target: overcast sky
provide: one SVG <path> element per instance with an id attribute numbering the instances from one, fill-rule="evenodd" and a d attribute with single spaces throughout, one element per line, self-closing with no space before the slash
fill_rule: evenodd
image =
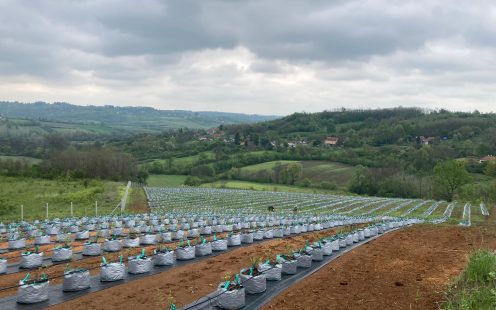
<path id="1" fill-rule="evenodd" d="M 77 104 L 150 106 L 162 109 L 208 110 L 280 115 L 304 111 L 313 112 L 342 107 L 351 108 L 367 108 L 405 106 L 459 110 L 496 111 L 496 1 L 379 0 L 375 1 L 329 0 L 315 1 L 268 0 L 252 1 L 231 0 L 123 1 L 41 1 L 0 0 L 0 100 L 29 102 L 38 101 L 62 101 Z"/>

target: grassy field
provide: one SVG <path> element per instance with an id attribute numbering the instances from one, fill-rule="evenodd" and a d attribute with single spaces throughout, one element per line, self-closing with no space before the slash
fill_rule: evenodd
<path id="1" fill-rule="evenodd" d="M 303 187 L 274 184 L 243 181 L 216 181 L 218 182 L 207 183 L 203 184 L 202 187 L 217 188 L 243 189 L 250 190 L 263 191 L 286 192 L 300 192 L 305 193 L 328 194 L 335 194 L 339 192 L 329 190 Z"/>
<path id="2" fill-rule="evenodd" d="M 471 255 L 469 262 L 466 268 L 453 285 L 448 290 L 445 302 L 442 304 L 441 309 L 453 310 L 458 309 L 495 309 L 496 303 L 496 254 L 490 250 L 479 250 Z"/>
<path id="3" fill-rule="evenodd" d="M 52 180 L 18 177 L 8 177 L 0 176 L 0 221 L 20 220 L 21 209 L 20 205 L 24 205 L 24 219 L 29 220 L 45 218 L 46 202 L 49 206 L 49 218 L 70 216 L 70 203 L 73 202 L 73 210 L 75 216 L 95 215 L 95 201 L 98 201 L 98 214 L 108 214 L 115 208 L 120 199 L 120 192 L 125 185 L 122 183 L 103 181 L 76 181 Z"/>
<path id="4" fill-rule="evenodd" d="M 150 175 L 147 181 L 149 187 L 177 187 L 183 185 L 184 185 L 184 181 L 186 180 L 187 176 L 181 175 Z"/>
<path id="5" fill-rule="evenodd" d="M 284 160 L 280 161 L 274 161 L 252 165 L 241 168 L 239 177 L 241 180 L 263 182 L 267 182 L 271 177 L 273 168 L 279 163 L 282 165 L 287 165 L 293 163 L 301 163 L 303 170 L 301 180 L 306 179 L 310 180 L 312 187 L 319 187 L 322 182 L 327 182 L 334 183 L 338 189 L 342 190 L 346 188 L 348 183 L 354 172 L 354 167 L 352 166 L 334 162 L 324 161 L 297 161 Z"/>
<path id="6" fill-rule="evenodd" d="M 0 155 L 0 159 L 3 160 L 10 160 L 8 159 L 14 160 L 18 160 L 25 161 L 31 165 L 40 163 L 43 160 L 36 158 L 24 156 L 12 156 Z"/>

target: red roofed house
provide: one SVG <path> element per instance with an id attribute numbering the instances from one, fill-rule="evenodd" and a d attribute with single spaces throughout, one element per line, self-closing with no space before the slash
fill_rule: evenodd
<path id="1" fill-rule="evenodd" d="M 480 159 L 479 162 L 482 163 L 491 161 L 495 161 L 496 159 L 496 157 L 492 155 L 487 155 L 489 156 L 486 156 Z"/>
<path id="2" fill-rule="evenodd" d="M 331 137 L 326 137 L 324 141 L 324 144 L 327 146 L 336 146 L 338 144 L 339 140 L 339 138 L 338 137 L 334 137 L 330 136 Z"/>

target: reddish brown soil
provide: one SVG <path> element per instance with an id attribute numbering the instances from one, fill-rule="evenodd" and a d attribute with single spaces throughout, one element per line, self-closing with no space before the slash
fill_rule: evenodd
<path id="1" fill-rule="evenodd" d="M 330 235 L 336 231 L 331 229 L 324 232 L 310 233 L 287 239 L 275 239 L 259 244 L 237 249 L 230 252 L 195 263 L 172 269 L 168 271 L 104 290 L 86 295 L 68 302 L 51 307 L 50 309 L 69 309 L 73 310 L 84 309 L 136 309 L 140 308 L 153 309 L 164 309 L 170 292 L 172 292 L 177 306 L 183 306 L 212 292 L 223 279 L 228 272 L 232 274 L 239 273 L 240 269 L 248 267 L 250 263 L 250 257 L 271 256 L 285 251 L 287 246 L 294 248 L 303 246 L 307 240 L 317 240 L 323 236 Z"/>
<path id="2" fill-rule="evenodd" d="M 469 252 L 482 247 L 496 249 L 496 233 L 494 228 L 490 231 L 484 228 L 466 228 L 442 226 L 418 226 L 388 234 L 370 243 L 360 247 L 334 261 L 313 275 L 303 280 L 285 291 L 270 302 L 263 309 L 411 309 L 438 309 L 447 285 L 460 273 L 467 263 Z"/>

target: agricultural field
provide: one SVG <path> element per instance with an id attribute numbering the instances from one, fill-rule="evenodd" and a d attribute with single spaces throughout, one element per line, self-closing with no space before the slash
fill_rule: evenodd
<path id="1" fill-rule="evenodd" d="M 302 175 L 299 181 L 306 179 L 311 182 L 310 186 L 315 187 L 320 187 L 323 181 L 333 184 L 333 186 L 339 189 L 345 189 L 354 171 L 354 167 L 352 166 L 340 163 L 325 161 L 301 161 L 281 160 L 252 165 L 241 168 L 237 177 L 242 180 L 264 182 L 271 180 L 273 173 L 273 169 L 278 165 L 286 166 L 293 163 L 298 163 L 302 165 Z"/>
<path id="2" fill-rule="evenodd" d="M 424 298 L 415 300 L 420 307 L 442 299 L 431 291 L 438 290 L 456 273 L 452 270 L 448 279 L 443 273 L 443 282 L 439 281 L 441 267 L 452 262 L 458 272 L 464 267 L 461 250 L 456 251 L 456 257 L 434 254 L 440 250 L 449 253 L 454 243 L 465 251 L 479 236 L 475 227 L 494 227 L 494 220 L 486 214 L 495 210 L 486 206 L 478 208 L 465 203 L 440 201 L 278 191 L 261 191 L 200 187 L 139 187 L 135 185 L 130 188 L 127 209 L 135 214 L 92 216 L 88 214 L 82 218 L 62 218 L 46 221 L 10 222 L 10 226 L 0 226 L 0 303 L 4 307 L 10 308 L 18 301 L 40 302 L 44 306 L 53 305 L 55 309 L 85 309 L 104 304 L 106 309 L 145 306 L 152 309 L 163 309 L 164 305 L 194 309 L 199 305 L 224 307 L 224 302 L 246 304 L 247 309 L 266 303 L 272 308 L 305 309 L 301 302 L 319 298 L 311 294 L 331 285 L 334 289 L 329 294 L 339 300 L 362 285 L 363 289 L 355 293 L 365 298 L 385 292 L 386 296 L 397 295 L 396 306 L 415 301 L 411 290 L 394 293 L 387 281 L 392 281 L 393 288 L 414 285 Z M 171 185 L 180 183 L 180 176 L 157 176 L 152 182 Z M 386 258 L 400 253 L 402 261 L 413 261 L 408 264 L 398 264 Z M 37 300 L 23 291 L 28 288 L 43 292 Z M 365 263 L 367 270 L 377 270 L 377 276 L 355 271 Z M 224 300 L 224 292 L 236 292 L 240 299 Z M 423 270 L 421 255 L 434 255 Z M 419 273 L 412 278 L 410 264 L 418 264 Z M 123 187 L 116 184 L 117 197 L 122 196 Z M 397 251 L 398 247 L 410 249 L 416 253 Z M 309 281 L 319 276 L 331 279 Z M 255 286 L 249 284 L 256 279 L 261 283 Z M 435 277 L 436 286 L 432 286 L 430 277 Z M 77 294 L 66 293 L 62 290 L 81 292 Z M 310 276 L 320 265 L 323 269 Z M 34 272 L 40 265 L 44 266 L 42 271 Z M 481 213 L 480 220 L 475 220 L 476 213 Z M 276 294 L 263 294 L 269 289 Z M 87 184 L 96 188 L 103 184 Z M 460 236 L 471 233 L 469 239 Z M 376 298 L 374 303 L 386 302 Z M 326 308 L 319 300 L 319 308 Z M 375 284 L 366 279 L 373 277 Z M 34 279 L 27 277 L 31 272 Z"/>
<path id="3" fill-rule="evenodd" d="M 153 187 L 177 187 L 183 185 L 185 180 L 186 180 L 187 176 L 179 175 L 155 175 L 151 174 L 147 180 L 147 182 L 148 186 Z"/>
<path id="4" fill-rule="evenodd" d="M 322 194 L 331 194 L 337 192 L 335 191 L 322 189 L 318 188 L 314 188 L 294 186 L 285 185 L 270 183 L 264 183 L 244 181 L 229 180 L 229 181 L 222 180 L 214 182 L 202 184 L 201 187 L 216 188 L 241 189 L 259 191 L 287 192 L 296 192 Z"/>

